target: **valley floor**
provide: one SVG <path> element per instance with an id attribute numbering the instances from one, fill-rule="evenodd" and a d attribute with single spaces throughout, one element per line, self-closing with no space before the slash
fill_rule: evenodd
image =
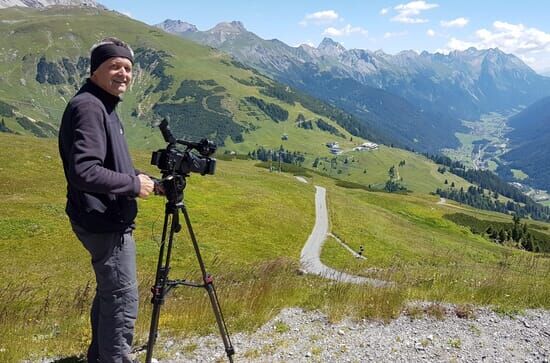
<path id="1" fill-rule="evenodd" d="M 500 314 L 486 308 L 465 311 L 460 306 L 418 303 L 410 307 L 398 318 L 388 323 L 370 320 L 330 322 L 322 313 L 294 308 L 283 310 L 273 319 L 251 334 L 237 334 L 232 338 L 236 352 L 234 362 L 469 362 L 548 362 L 550 358 L 550 310 L 529 310 L 513 316 Z M 182 340 L 162 339 L 156 349 L 161 362 L 169 363 L 190 362 L 227 362 L 220 336 L 213 335 Z M 441 315 L 425 314 L 415 315 L 415 312 L 431 311 L 439 311 Z"/>

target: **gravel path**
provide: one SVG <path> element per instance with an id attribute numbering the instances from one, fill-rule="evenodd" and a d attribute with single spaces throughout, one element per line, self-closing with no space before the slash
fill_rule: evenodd
<path id="1" fill-rule="evenodd" d="M 328 235 L 328 227 L 329 223 L 326 202 L 326 189 L 315 185 L 316 191 L 315 197 L 316 213 L 316 217 L 315 224 L 311 233 L 302 250 L 300 259 L 303 271 L 307 273 L 315 274 L 326 278 L 342 282 L 347 282 L 359 284 L 369 284 L 378 287 L 384 286 L 388 284 L 387 282 L 380 280 L 358 276 L 350 275 L 333 269 L 328 267 L 321 262 L 320 257 L 322 246 Z"/>
<path id="2" fill-rule="evenodd" d="M 285 309 L 277 316 L 252 334 L 237 334 L 232 337 L 236 352 L 234 362 L 522 362 L 539 362 L 548 363 L 550 356 L 550 312 L 543 310 L 530 310 L 514 317 L 499 315 L 488 309 L 476 309 L 469 318 L 457 318 L 456 307 L 445 305 L 446 315 L 441 321 L 425 315 L 416 319 L 403 315 L 387 324 L 379 321 L 366 320 L 358 321 L 345 320 L 337 323 L 330 323 L 324 315 L 316 311 L 306 312 L 298 308 Z M 220 337 L 213 335 L 177 341 L 169 341 L 157 347 L 159 351 L 164 349 L 163 355 L 173 358 L 159 361 L 163 363 L 200 362 L 227 362 Z"/>

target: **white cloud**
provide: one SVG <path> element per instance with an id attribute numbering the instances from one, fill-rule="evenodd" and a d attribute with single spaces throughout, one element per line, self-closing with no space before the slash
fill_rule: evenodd
<path id="1" fill-rule="evenodd" d="M 333 10 L 326 10 L 320 11 L 314 13 L 308 14 L 299 22 L 300 25 L 305 26 L 309 24 L 317 24 L 315 25 L 332 23 L 340 18 L 337 12 Z"/>
<path id="2" fill-rule="evenodd" d="M 122 14 L 130 18 L 133 18 L 133 16 L 130 11 L 126 11 L 124 10 L 120 12 L 122 13 L 120 14 Z"/>
<path id="3" fill-rule="evenodd" d="M 462 17 L 460 17 L 453 20 L 447 21 L 441 21 L 440 24 L 443 27 L 457 27 L 461 28 L 465 26 L 469 23 L 469 19 Z"/>
<path id="4" fill-rule="evenodd" d="M 487 29 L 483 28 L 476 31 L 473 40 L 463 40 L 455 38 L 451 38 L 443 51 L 462 50 L 472 47 L 480 49 L 494 48 L 498 48 L 507 53 L 513 53 L 532 67 L 536 69 L 540 69 L 550 66 L 550 33 L 546 33 L 536 28 L 530 28 L 521 24 L 513 24 L 500 21 L 495 21 L 491 29 Z"/>
<path id="5" fill-rule="evenodd" d="M 428 29 L 426 33 L 428 36 L 433 37 L 436 35 L 435 31 L 432 29 Z"/>
<path id="6" fill-rule="evenodd" d="M 424 1 L 413 1 L 406 4 L 400 4 L 394 7 L 394 9 L 398 14 L 391 19 L 392 21 L 411 24 L 425 23 L 429 20 L 419 17 L 421 12 L 427 10 L 438 7 L 440 5 L 436 4 L 427 3 Z"/>
<path id="7" fill-rule="evenodd" d="M 401 32 L 386 32 L 383 37 L 386 39 L 398 37 L 401 37 L 407 35 L 408 33 L 407 31 L 403 31 Z"/>
<path id="8" fill-rule="evenodd" d="M 352 34 L 357 33 L 366 36 L 368 36 L 368 31 L 360 27 L 353 27 L 349 24 L 348 23 L 345 27 L 338 29 L 331 27 L 327 28 L 323 31 L 322 35 L 325 35 L 335 37 L 348 36 Z"/>
<path id="9" fill-rule="evenodd" d="M 380 15 L 385 15 L 389 12 L 389 8 L 384 8 L 380 10 Z"/>

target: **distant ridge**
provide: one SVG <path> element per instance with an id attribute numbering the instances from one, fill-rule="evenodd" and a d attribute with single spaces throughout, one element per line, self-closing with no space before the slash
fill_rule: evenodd
<path id="1" fill-rule="evenodd" d="M 21 7 L 38 8 L 42 8 L 50 6 L 71 6 L 92 7 L 104 9 L 108 9 L 106 7 L 93 0 L 0 0 L 0 8 L 6 8 L 18 6 Z"/>
<path id="2" fill-rule="evenodd" d="M 195 25 L 179 20 L 174 20 L 168 19 L 163 22 L 155 25 L 155 26 L 168 32 L 176 34 L 180 34 L 190 32 L 194 32 L 199 31 Z"/>

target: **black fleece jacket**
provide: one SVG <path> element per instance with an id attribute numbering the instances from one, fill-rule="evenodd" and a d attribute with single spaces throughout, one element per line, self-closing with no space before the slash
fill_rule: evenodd
<path id="1" fill-rule="evenodd" d="M 140 183 L 130 157 L 122 125 L 114 109 L 121 99 L 108 93 L 88 79 L 87 81 L 68 104 L 63 115 L 59 133 L 59 149 L 67 182 L 67 199 L 66 212 L 72 222 L 89 231 L 96 233 L 126 231 L 134 227 L 134 220 L 137 213 L 137 204 L 134 198 L 139 194 Z"/>

